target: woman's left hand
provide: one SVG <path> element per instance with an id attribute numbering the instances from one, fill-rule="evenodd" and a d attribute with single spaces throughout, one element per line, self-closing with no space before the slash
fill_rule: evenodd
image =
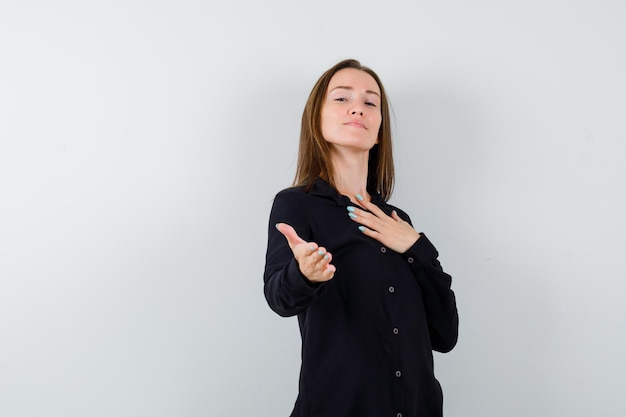
<path id="1" fill-rule="evenodd" d="M 370 212 L 365 211 L 353 206 L 348 206 L 348 214 L 352 220 L 360 224 L 359 229 L 364 234 L 378 241 L 387 247 L 399 253 L 404 253 L 420 238 L 420 234 L 407 222 L 401 219 L 395 210 L 388 216 L 377 205 L 359 199 L 359 204 Z"/>

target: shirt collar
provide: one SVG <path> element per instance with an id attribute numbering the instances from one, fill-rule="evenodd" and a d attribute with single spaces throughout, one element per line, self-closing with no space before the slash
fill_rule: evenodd
<path id="1" fill-rule="evenodd" d="M 333 200 L 340 206 L 346 207 L 353 204 L 347 196 L 339 194 L 337 190 L 333 187 L 325 180 L 318 177 L 315 181 L 310 191 L 312 195 L 328 198 Z M 372 194 L 371 192 L 372 202 L 380 207 L 381 207 L 387 204 L 382 198 L 379 193 Z"/>

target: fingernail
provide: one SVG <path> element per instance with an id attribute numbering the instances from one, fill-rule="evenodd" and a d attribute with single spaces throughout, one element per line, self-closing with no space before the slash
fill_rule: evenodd
<path id="1" fill-rule="evenodd" d="M 325 260 L 328 260 L 329 259 L 329 255 L 327 254 L 325 254 L 324 257 Z"/>
<path id="2" fill-rule="evenodd" d="M 357 218 L 357 215 L 351 212 L 347 214 L 352 218 L 355 219 Z"/>
<path id="3" fill-rule="evenodd" d="M 315 250 L 315 246 L 311 245 L 310 244 L 309 249 L 310 251 L 314 251 Z"/>
<path id="4" fill-rule="evenodd" d="M 276 223 L 275 226 L 278 230 L 279 227 L 279 223 Z"/>
<path id="5" fill-rule="evenodd" d="M 358 229 L 362 232 L 366 231 L 365 230 L 365 227 L 363 226 L 359 226 Z"/>
<path id="6" fill-rule="evenodd" d="M 348 206 L 347 209 L 349 212 L 355 212 L 355 207 L 352 206 Z"/>
<path id="7" fill-rule="evenodd" d="M 320 249 L 318 252 L 319 255 L 323 255 L 324 253 L 324 251 Z"/>
<path id="8" fill-rule="evenodd" d="M 358 200 L 362 201 L 364 200 L 363 196 L 362 196 L 359 194 L 357 194 L 356 197 Z"/>

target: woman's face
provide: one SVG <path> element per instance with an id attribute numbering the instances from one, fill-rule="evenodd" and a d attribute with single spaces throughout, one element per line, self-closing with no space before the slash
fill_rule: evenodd
<path id="1" fill-rule="evenodd" d="M 381 110 L 381 93 L 378 85 L 374 78 L 364 71 L 351 68 L 341 70 L 334 74 L 330 81 L 321 111 L 321 130 L 324 139 L 335 147 L 344 147 L 369 151 L 378 141 L 378 134 L 382 119 Z"/>

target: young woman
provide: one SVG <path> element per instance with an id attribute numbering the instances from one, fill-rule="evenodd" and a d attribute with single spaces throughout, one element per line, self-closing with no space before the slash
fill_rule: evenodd
<path id="1" fill-rule="evenodd" d="M 271 308 L 281 316 L 298 316 L 302 341 L 302 362 L 298 395 L 291 417 L 429 417 L 442 415 L 442 393 L 433 371 L 433 351 L 448 352 L 455 346 L 458 332 L 458 317 L 450 276 L 443 271 L 437 259 L 438 253 L 426 236 L 414 229 L 407 214 L 388 203 L 394 183 L 394 175 L 388 102 L 383 86 L 375 72 L 354 60 L 344 60 L 326 71 L 313 88 L 303 112 L 297 171 L 294 186 L 277 193 L 271 212 L 264 280 L 265 296 Z"/>

